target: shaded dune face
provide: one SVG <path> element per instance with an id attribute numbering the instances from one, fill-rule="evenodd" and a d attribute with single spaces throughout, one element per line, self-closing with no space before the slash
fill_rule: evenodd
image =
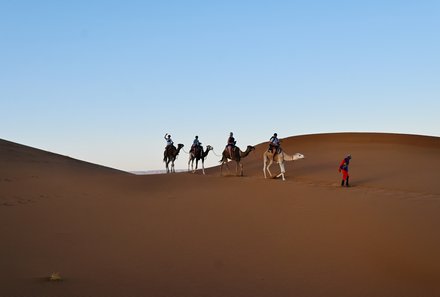
<path id="1" fill-rule="evenodd" d="M 257 144 L 256 150 L 243 159 L 244 177 L 235 177 L 235 165 L 231 164 L 231 174 L 221 177 L 219 166 L 206 169 L 206 174 L 183 173 L 139 176 L 5 141 L 0 139 L 0 265 L 0 296 L 266 296 L 339 296 L 440 296 L 440 263 L 438 259 L 440 218 L 440 138 L 408 135 L 361 133 L 343 133 L 296 136 L 283 139 L 282 146 L 287 154 L 303 153 L 306 159 L 286 163 L 286 181 L 263 178 L 263 153 L 268 143 Z M 350 163 L 351 188 L 340 188 L 339 163 L 349 152 L 353 158 Z M 53 275 L 59 275 L 62 280 L 55 282 L 47 281 Z M 277 175 L 279 166 L 272 166 L 272 172 Z"/>
<path id="2" fill-rule="evenodd" d="M 110 174 L 123 173 L 125 172 L 75 159 L 62 155 L 42 150 L 0 139 L 0 161 L 3 165 L 0 170 L 0 174 L 10 174 L 25 175 L 29 173 L 49 174 L 58 175 L 69 174 L 73 175 L 82 173 L 89 174 L 94 174 L 105 173 Z"/>

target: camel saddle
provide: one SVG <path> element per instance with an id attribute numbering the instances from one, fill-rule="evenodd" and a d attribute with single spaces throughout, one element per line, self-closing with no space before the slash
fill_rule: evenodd
<path id="1" fill-rule="evenodd" d="M 165 154 L 167 155 L 171 154 L 177 150 L 177 149 L 174 145 L 170 145 L 166 147 L 165 150 Z"/>
<path id="2" fill-rule="evenodd" d="M 267 151 L 271 152 L 273 153 L 272 157 L 272 160 L 278 153 L 279 155 L 282 151 L 281 147 L 279 147 L 275 150 L 274 154 L 273 151 L 273 147 L 272 147 Z"/>
<path id="3" fill-rule="evenodd" d="M 201 156 L 201 155 L 203 151 L 203 147 L 201 146 L 200 146 L 196 145 L 198 146 L 193 146 L 190 151 L 192 154 L 193 152 L 193 155 L 197 157 L 197 156 Z"/>

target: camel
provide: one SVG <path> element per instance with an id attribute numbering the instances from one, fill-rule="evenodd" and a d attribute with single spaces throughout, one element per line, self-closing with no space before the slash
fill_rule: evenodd
<path id="1" fill-rule="evenodd" d="M 248 145 L 246 150 L 247 151 L 243 152 L 237 147 L 233 148 L 232 155 L 231 157 L 230 154 L 227 148 L 223 151 L 222 158 L 220 161 L 221 163 L 221 176 L 222 174 L 222 168 L 225 163 L 229 171 L 228 163 L 227 165 L 228 160 L 232 160 L 236 161 L 236 173 L 238 176 L 238 168 L 240 165 L 240 176 L 243 176 L 243 166 L 241 162 L 241 159 L 246 157 L 251 151 L 255 150 L 255 147 L 253 146 Z"/>
<path id="2" fill-rule="evenodd" d="M 273 176 L 272 175 L 269 169 L 269 168 L 272 164 L 274 161 L 279 164 L 281 173 L 276 176 L 277 179 L 281 175 L 284 182 L 285 180 L 285 166 L 284 162 L 287 161 L 293 161 L 305 158 L 301 153 L 297 153 L 293 155 L 289 155 L 285 153 L 282 151 L 274 156 L 272 152 L 270 151 L 265 151 L 263 155 L 264 164 L 263 169 L 265 179 L 266 177 L 266 169 L 269 174 L 271 178 Z M 269 159 L 269 163 L 266 167 L 267 161 Z"/>
<path id="3" fill-rule="evenodd" d="M 205 174 L 204 167 L 204 160 L 207 156 L 210 150 L 214 150 L 212 149 L 214 148 L 209 145 L 208 144 L 205 151 L 204 152 L 202 147 L 200 147 L 195 153 L 194 151 L 190 152 L 189 156 L 188 167 L 188 173 L 190 170 L 190 162 L 191 164 L 191 170 L 194 174 L 195 173 L 198 167 L 198 161 L 201 160 L 202 162 L 202 170 L 203 174 Z M 194 162 L 194 160 L 196 160 L 196 164 L 195 169 L 193 168 Z"/>
<path id="4" fill-rule="evenodd" d="M 178 144 L 178 146 L 177 148 L 173 145 L 165 149 L 163 162 L 166 162 L 166 173 L 170 173 L 169 164 L 171 161 L 171 172 L 175 172 L 174 166 L 174 162 L 176 159 L 180 151 L 184 146 L 183 144 Z"/>

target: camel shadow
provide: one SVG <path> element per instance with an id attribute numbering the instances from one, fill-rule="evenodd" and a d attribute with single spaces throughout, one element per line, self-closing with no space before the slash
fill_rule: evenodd
<path id="1" fill-rule="evenodd" d="M 371 182 L 375 182 L 380 180 L 380 178 L 370 176 L 372 177 L 368 177 L 357 179 L 353 179 L 352 183 L 353 182 L 357 183 L 355 184 L 359 186 L 360 186 L 371 183 Z"/>
<path id="2" fill-rule="evenodd" d="M 337 162 L 336 162 L 329 160 L 314 162 L 313 161 L 311 165 L 310 162 L 306 162 L 309 160 L 313 160 L 313 158 L 308 156 L 306 156 L 303 163 L 297 163 L 299 164 L 294 166 L 299 167 L 297 168 L 301 167 L 309 169 L 312 171 L 317 171 L 324 170 L 330 168 L 338 168 L 338 166 Z"/>

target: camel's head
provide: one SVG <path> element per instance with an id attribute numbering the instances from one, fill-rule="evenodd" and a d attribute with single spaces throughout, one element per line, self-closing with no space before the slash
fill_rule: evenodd
<path id="1" fill-rule="evenodd" d="M 185 146 L 183 144 L 179 143 L 178 146 L 179 149 L 183 148 Z"/>
<path id="2" fill-rule="evenodd" d="M 255 147 L 250 145 L 248 145 L 247 148 L 248 151 L 254 151 L 255 149 Z"/>
<path id="3" fill-rule="evenodd" d="M 208 151 L 211 150 L 213 150 L 213 147 L 209 145 L 207 145 L 206 148 Z"/>
<path id="4" fill-rule="evenodd" d="M 306 157 L 304 155 L 300 153 L 296 153 L 294 156 L 295 159 L 303 159 Z"/>

